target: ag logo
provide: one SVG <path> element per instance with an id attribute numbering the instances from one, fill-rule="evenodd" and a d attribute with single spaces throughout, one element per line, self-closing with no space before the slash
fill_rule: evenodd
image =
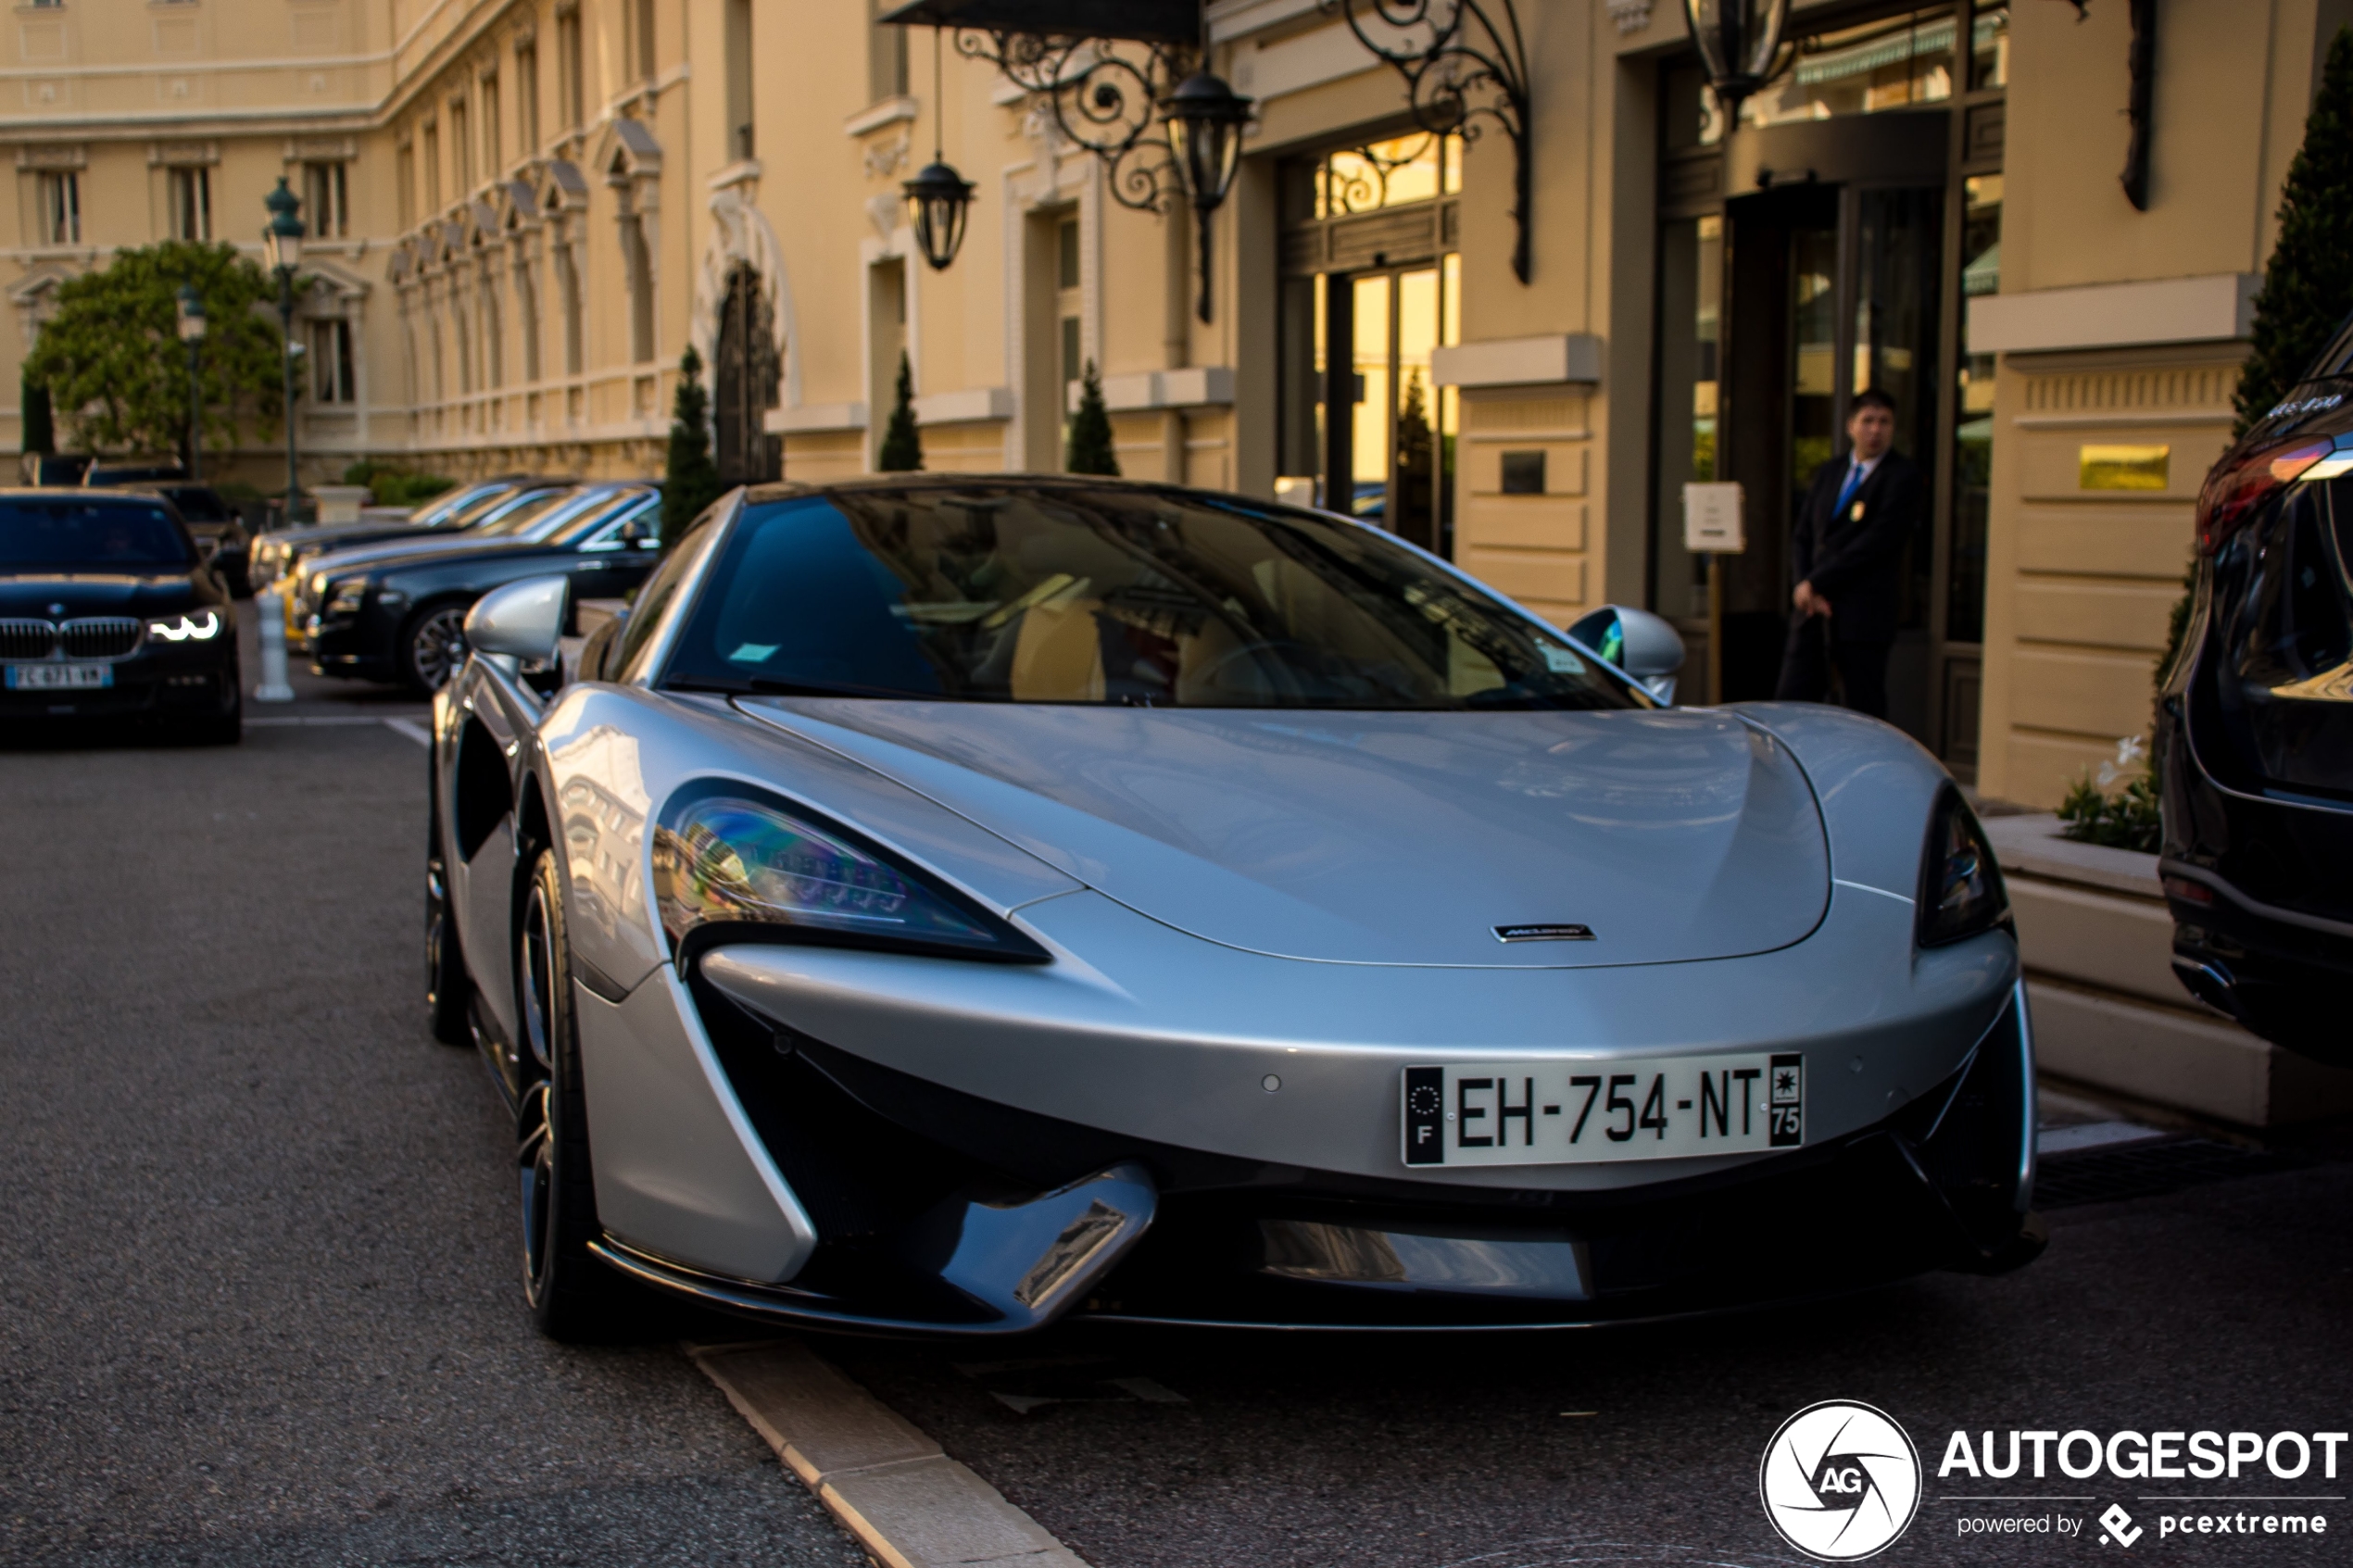
<path id="1" fill-rule="evenodd" d="M 1828 1562 L 1853 1562 L 1872 1556 L 1898 1539 L 1912 1520 L 1920 1499 L 1921 1467 L 1917 1451 L 1904 1430 L 1882 1411 L 1863 1403 L 1832 1400 L 1809 1406 L 1786 1421 L 1768 1443 L 1759 1472 L 1760 1495 L 1768 1519 L 1786 1542 L 1806 1555 Z"/>

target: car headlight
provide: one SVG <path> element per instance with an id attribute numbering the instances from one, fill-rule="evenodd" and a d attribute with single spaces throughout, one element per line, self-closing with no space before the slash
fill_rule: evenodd
<path id="1" fill-rule="evenodd" d="M 365 599 L 368 586 L 364 581 L 355 581 L 335 584 L 332 596 L 324 602 L 323 614 L 329 619 L 358 616 Z"/>
<path id="2" fill-rule="evenodd" d="M 148 635 L 164 641 L 177 643 L 190 640 L 208 641 L 219 634 L 223 625 L 222 619 L 214 609 L 208 609 L 151 621 L 148 625 Z"/>
<path id="3" fill-rule="evenodd" d="M 329 585 L 329 578 L 325 572 L 318 572 L 310 578 L 308 585 L 308 596 L 315 601 L 321 598 L 325 593 Z"/>
<path id="4" fill-rule="evenodd" d="M 785 802 L 755 798 L 739 785 L 717 784 L 681 791 L 657 823 L 652 856 L 654 889 L 664 929 L 681 950 L 699 932 L 702 945 L 725 934 L 869 947 L 1013 962 L 1045 962 L 1051 955 L 1010 925 L 958 895 L 890 860 L 847 831 Z"/>
<path id="5" fill-rule="evenodd" d="M 1980 823 L 1958 792 L 1948 787 L 1940 797 L 1931 816 L 1922 863 L 1917 927 L 1919 946 L 1925 947 L 1951 943 L 2005 924 L 2010 920 L 2006 890 L 1994 857 Z"/>

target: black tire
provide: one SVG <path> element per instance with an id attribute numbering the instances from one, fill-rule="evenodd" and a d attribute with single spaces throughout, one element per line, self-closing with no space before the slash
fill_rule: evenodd
<path id="1" fill-rule="evenodd" d="M 448 875 L 441 847 L 437 807 L 429 812 L 425 922 L 426 1009 L 434 1038 L 447 1045 L 461 1046 L 471 1043 L 468 1011 L 472 989 L 448 897 Z"/>
<path id="2" fill-rule="evenodd" d="M 609 1339 L 627 1324 L 632 1298 L 624 1280 L 588 1252 L 588 1245 L 602 1233 L 595 1207 L 587 1123 L 571 983 L 561 883 L 553 850 L 542 849 L 524 887 L 514 952 L 518 1020 L 522 1036 L 522 1092 L 518 1121 L 516 1165 L 521 1194 L 526 1301 L 541 1332 L 560 1342 Z"/>
<path id="3" fill-rule="evenodd" d="M 444 601 L 422 606 L 403 623 L 393 653 L 401 682 L 413 692 L 428 697 L 455 674 L 466 657 L 461 624 L 471 606 L 464 601 Z"/>

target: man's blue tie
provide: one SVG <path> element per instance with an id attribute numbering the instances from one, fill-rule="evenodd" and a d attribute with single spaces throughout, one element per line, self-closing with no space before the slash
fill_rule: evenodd
<path id="1" fill-rule="evenodd" d="M 1833 509 L 1833 515 L 1843 513 L 1865 477 L 1860 464 L 1850 460 L 1849 468 Z"/>

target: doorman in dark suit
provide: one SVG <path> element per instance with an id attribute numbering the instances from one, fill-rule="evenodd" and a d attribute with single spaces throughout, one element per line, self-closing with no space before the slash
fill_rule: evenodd
<path id="1" fill-rule="evenodd" d="M 1848 423 L 1850 452 L 1818 468 L 1797 516 L 1793 545 L 1793 614 L 1776 695 L 1780 700 L 1825 701 L 1834 667 L 1844 689 L 1845 707 L 1882 719 L 1887 713 L 1886 669 L 1897 627 L 1900 575 L 1905 547 L 1925 522 L 1928 503 L 1926 481 L 1918 464 L 1893 449 L 1895 414 L 1894 400 L 1877 389 L 1858 393 Z"/>

